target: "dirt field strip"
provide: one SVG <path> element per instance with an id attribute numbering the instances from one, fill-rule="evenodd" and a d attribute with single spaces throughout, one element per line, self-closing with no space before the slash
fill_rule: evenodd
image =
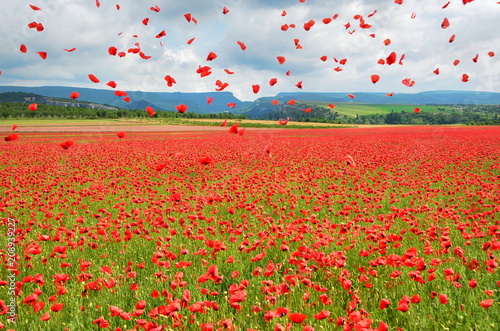
<path id="1" fill-rule="evenodd" d="M 79 126 L 73 125 L 63 126 L 65 125 L 56 126 L 50 125 L 52 126 L 20 126 L 13 132 L 89 132 L 116 132 L 120 131 L 129 132 L 173 132 L 178 131 L 182 132 L 189 131 L 223 131 L 229 129 L 222 127 L 187 126 L 181 125 L 124 125 L 118 126 L 114 125 L 90 126 Z M 0 132 L 8 132 L 12 133 L 12 127 L 0 126 Z"/>

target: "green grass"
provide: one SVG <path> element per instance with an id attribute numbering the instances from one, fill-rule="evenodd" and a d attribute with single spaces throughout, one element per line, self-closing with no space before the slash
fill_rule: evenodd
<path id="1" fill-rule="evenodd" d="M 63 126 L 61 125 L 76 126 L 123 126 L 166 125 L 201 126 L 220 127 L 223 120 L 208 119 L 203 121 L 197 120 L 193 120 L 182 118 L 162 118 L 124 119 L 45 119 L 35 118 L 33 119 L 6 119 L 0 120 L 0 126 L 11 126 L 15 124 L 19 126 L 46 127 L 51 126 Z M 265 128 L 280 128 L 291 129 L 300 128 L 304 129 L 311 128 L 343 128 L 343 126 L 321 125 L 297 125 L 291 124 L 283 125 L 275 124 L 253 123 L 252 120 L 245 120 L 245 123 L 240 127 Z M 238 121 L 234 120 L 229 123 L 229 127 Z M 344 126 L 352 128 L 354 126 Z"/>
<path id="2" fill-rule="evenodd" d="M 314 124 L 309 125 L 299 124 L 292 124 L 290 123 L 285 125 L 275 124 L 260 123 L 259 121 L 245 120 L 245 123 L 240 124 L 239 129 L 248 128 L 264 128 L 287 129 L 318 129 L 331 128 L 354 128 L 357 126 L 322 125 Z M 184 119 L 172 119 L 163 119 L 162 123 L 169 125 L 178 125 L 197 126 L 220 127 L 222 122 L 221 120 L 192 121 Z M 237 120 L 233 120 L 228 123 L 227 127 L 228 129 L 237 122 L 240 122 Z"/>
<path id="3" fill-rule="evenodd" d="M 223 120 L 208 119 L 203 121 L 180 118 L 162 118 L 124 119 L 45 119 L 36 118 L 32 119 L 7 119 L 0 120 L 0 126 L 11 126 L 15 124 L 18 126 L 43 127 L 56 126 L 76 126 L 80 127 L 105 126 L 121 126 L 125 127 L 132 126 L 157 125 L 174 125 L 191 126 L 220 127 Z M 240 126 L 240 128 L 272 128 L 293 129 L 334 128 L 355 127 L 351 126 L 315 125 L 299 125 L 289 124 L 285 125 L 258 123 L 257 120 L 254 124 L 251 120 L 245 120 L 245 123 Z M 234 120 L 228 123 L 228 127 L 239 121 Z"/>
<path id="4" fill-rule="evenodd" d="M 421 112 L 443 113 L 443 111 L 437 108 L 445 109 L 444 113 L 450 111 L 454 108 L 439 106 L 413 105 L 409 105 L 389 104 L 385 105 L 379 104 L 369 104 L 347 103 L 333 103 L 336 107 L 331 111 L 337 112 L 341 115 L 344 115 L 352 117 L 364 115 L 369 115 L 380 114 L 384 115 L 390 113 L 394 110 L 394 112 L 399 112 L 403 111 L 408 112 L 414 112 L 415 107 L 420 108 Z M 314 101 L 299 101 L 297 102 L 306 103 L 309 105 L 324 107 L 329 109 L 328 102 Z"/>

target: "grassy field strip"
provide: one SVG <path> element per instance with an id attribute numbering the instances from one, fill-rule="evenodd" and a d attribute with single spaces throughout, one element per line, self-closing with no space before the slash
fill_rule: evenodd
<path id="1" fill-rule="evenodd" d="M 403 111 L 408 112 L 413 112 L 416 106 L 423 112 L 440 113 L 450 111 L 455 108 L 442 106 L 426 105 L 409 105 L 389 104 L 385 105 L 379 104 L 369 104 L 347 103 L 334 103 L 335 107 L 331 112 L 337 112 L 341 115 L 344 115 L 352 117 L 356 117 L 356 114 L 360 115 L 386 114 L 392 112 L 399 112 Z M 310 105 L 320 106 L 326 108 L 330 108 L 327 102 L 315 101 L 297 101 L 301 103 L 306 103 Z"/>

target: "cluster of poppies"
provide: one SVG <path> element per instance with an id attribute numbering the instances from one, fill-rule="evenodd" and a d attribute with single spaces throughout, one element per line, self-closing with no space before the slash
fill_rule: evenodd
<path id="1" fill-rule="evenodd" d="M 24 139 L 13 144 L 5 143 L 0 153 L 4 162 L 0 176 L 5 193 L 0 202 L 1 222 L 16 219 L 15 265 L 10 267 L 5 237 L 1 237 L 0 262 L 15 273 L 16 328 L 27 329 L 37 321 L 39 330 L 59 329 L 166 330 L 170 328 L 204 330 L 301 330 L 340 329 L 348 330 L 429 329 L 495 329 L 498 322 L 498 251 L 500 247 L 500 171 L 500 130 L 496 128 L 459 128 L 411 127 L 401 128 L 254 131 L 237 140 L 225 132 L 186 133 L 166 136 L 162 133 L 76 134 L 26 134 Z M 9 279 L 0 274 L 0 328 L 13 328 L 7 320 Z M 66 150 L 55 145 L 61 139 L 75 144 Z"/>

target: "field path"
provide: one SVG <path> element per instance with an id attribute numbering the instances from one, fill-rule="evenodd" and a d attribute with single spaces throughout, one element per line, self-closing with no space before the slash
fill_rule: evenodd
<path id="1" fill-rule="evenodd" d="M 172 132 L 179 131 L 183 132 L 188 131 L 221 131 L 228 130 L 228 128 L 222 127 L 196 126 L 172 125 L 80 125 L 51 125 L 49 126 L 20 126 L 13 132 L 116 132 L 120 131 L 129 132 Z M 12 126 L 1 125 L 0 128 L 0 132 L 12 132 Z"/>

